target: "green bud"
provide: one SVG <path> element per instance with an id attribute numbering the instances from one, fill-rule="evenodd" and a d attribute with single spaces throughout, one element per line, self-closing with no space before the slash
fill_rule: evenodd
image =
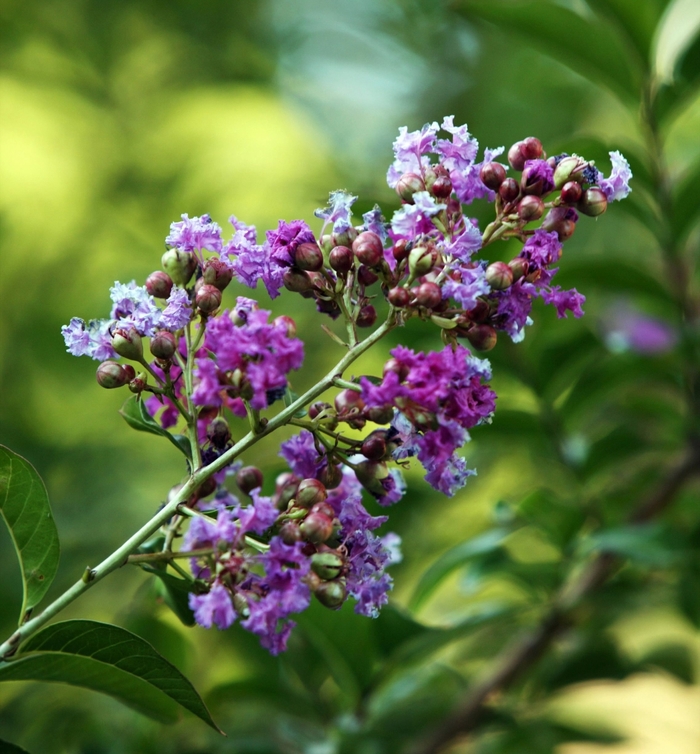
<path id="1" fill-rule="evenodd" d="M 193 254 L 175 249 L 170 249 L 164 253 L 161 259 L 161 264 L 172 280 L 175 284 L 183 286 L 189 282 L 197 266 L 197 261 Z"/>
<path id="2" fill-rule="evenodd" d="M 143 348 L 141 336 L 133 327 L 127 330 L 119 328 L 114 331 L 111 342 L 112 347 L 116 353 L 125 358 L 133 360 L 141 360 L 143 356 Z"/>
<path id="3" fill-rule="evenodd" d="M 331 580 L 337 578 L 341 573 L 344 564 L 342 558 L 334 552 L 323 552 L 313 554 L 311 560 L 311 570 L 324 580 Z"/>
<path id="4" fill-rule="evenodd" d="M 340 578 L 335 580 L 321 582 L 314 591 L 315 596 L 321 604 L 330 609 L 339 609 L 345 601 L 347 595 L 347 591 L 345 579 Z"/>

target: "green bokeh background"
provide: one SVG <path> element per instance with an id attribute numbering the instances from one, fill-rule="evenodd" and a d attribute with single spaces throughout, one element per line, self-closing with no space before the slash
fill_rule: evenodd
<path id="1" fill-rule="evenodd" d="M 182 213 L 209 214 L 223 226 L 232 213 L 263 231 L 282 219 L 302 218 L 316 228 L 313 212 L 336 187 L 360 194 L 360 212 L 379 202 L 388 214 L 398 205 L 384 178 L 396 129 L 452 115 L 489 148 L 536 134 L 551 155 L 591 139 L 632 154 L 645 146 L 633 106 L 545 55 L 536 39 L 510 35 L 442 2 L 373 0 L 206 0 L 202 2 L 143 0 L 49 0 L 26 3 L 8 0 L 1 6 L 0 93 L 0 441 L 31 460 L 47 483 L 62 544 L 61 568 L 49 596 L 56 596 L 144 522 L 184 472 L 182 461 L 167 442 L 129 430 L 117 412 L 125 396 L 96 386 L 93 361 L 67 356 L 59 329 L 73 317 L 105 317 L 110 284 L 142 279 L 157 267 L 168 227 Z M 394 604 L 405 607 L 418 578 L 443 551 L 491 526 L 497 500 L 514 505 L 534 489 L 546 487 L 599 511 L 595 523 L 618 523 L 682 444 L 683 408 L 675 383 L 681 370 L 678 354 L 650 357 L 611 354 L 603 345 L 607 313 L 621 297 L 677 327 L 677 313 L 665 297 L 630 283 L 630 268 L 654 280 L 664 273 L 656 242 L 648 230 L 616 205 L 600 220 L 582 220 L 561 261 L 562 277 L 588 296 L 586 319 L 560 321 L 536 304 L 536 324 L 517 348 L 500 341 L 493 358 L 498 407 L 494 425 L 476 429 L 466 454 L 479 473 L 455 499 L 441 499 L 423 483 L 418 469 L 408 474 L 411 493 L 391 514 L 391 527 L 403 537 L 405 561 L 395 568 Z M 0 688 L 0 735 L 36 754 L 123 752 L 334 752 L 344 718 L 336 711 L 312 731 L 245 702 L 211 703 L 229 738 L 221 741 L 190 716 L 171 729 L 139 717 L 112 700 L 67 687 L 8 683 Z M 283 674 L 237 626 L 225 634 L 185 628 L 155 598 L 152 584 L 141 572 L 122 570 L 65 611 L 65 615 L 114 622 L 141 633 L 190 676 L 200 691 L 255 673 Z M 632 739 L 611 749 L 620 754 L 689 754 L 700 746 L 700 688 L 661 671 L 649 670 L 590 691 L 578 687 L 543 703 L 549 714 L 599 727 L 603 708 L 616 710 L 618 730 Z M 655 592 L 599 631 L 633 660 L 670 641 L 687 649 L 696 680 L 700 671 L 700 636 L 672 603 Z M 459 577 L 450 578 L 416 616 L 426 624 L 448 625 L 490 599 L 530 604 L 528 591 L 504 577 L 487 580 L 476 593 Z M 312 303 L 286 294 L 270 308 L 294 317 L 307 344 L 305 369 L 293 381 L 299 393 L 339 358 L 339 349 L 323 333 Z M 679 180 L 700 157 L 700 98 L 690 93 L 663 137 L 671 175 Z M 0 629 L 9 635 L 21 603 L 20 573 L 5 530 L 0 533 Z M 602 384 L 597 402 L 572 405 L 554 422 L 581 374 L 605 363 L 610 374 L 623 363 L 625 385 Z M 557 563 L 558 553 L 535 529 L 511 536 L 507 545 L 518 563 Z M 444 651 L 438 661 L 467 677 L 490 658 L 476 646 L 461 644 Z M 392 339 L 420 348 L 440 348 L 436 329 L 414 322 Z M 271 439 L 250 457 L 271 479 L 281 466 Z M 698 521 L 697 486 L 683 495 L 679 525 Z M 367 357 L 359 371 L 379 373 L 389 342 Z M 603 744 L 562 744 L 560 754 L 593 754 Z M 590 451 L 601 461 L 590 473 L 577 471 L 576 459 Z M 536 375 L 545 374 L 556 383 L 543 398 Z M 587 19 L 586 2 L 559 2 Z M 271 743 L 260 734 L 261 727 L 280 726 Z M 226 299 L 251 292 L 232 284 Z M 509 258 L 503 246 L 488 249 L 492 257 Z M 474 207 L 483 228 L 488 208 Z M 663 2 L 641 3 L 659 14 Z"/>

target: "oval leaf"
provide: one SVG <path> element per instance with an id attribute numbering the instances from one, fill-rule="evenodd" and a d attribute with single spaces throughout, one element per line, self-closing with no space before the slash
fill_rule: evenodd
<path id="1" fill-rule="evenodd" d="M 45 486 L 40 476 L 29 462 L 4 446 L 0 446 L 0 511 L 9 529 L 19 560 L 23 581 L 24 594 L 21 618 L 41 600 L 47 591 L 57 571 L 60 549 L 57 530 L 53 519 Z"/>
<path id="2" fill-rule="evenodd" d="M 184 435 L 174 435 L 161 427 L 149 414 L 143 402 L 136 396 L 131 396 L 124 404 L 119 412 L 128 424 L 133 428 L 137 430 L 158 435 L 166 438 L 181 452 L 191 461 L 191 450 L 189 441 Z"/>
<path id="3" fill-rule="evenodd" d="M 52 625 L 26 640 L 18 659 L 0 663 L 0 681 L 31 680 L 60 682 L 83 687 L 111 695 L 143 714 L 164 722 L 173 722 L 178 718 L 177 705 L 183 706 L 220 733 L 204 703 L 188 679 L 143 639 L 118 626 L 85 620 L 71 620 Z"/>
<path id="4" fill-rule="evenodd" d="M 0 740 L 0 754 L 28 754 L 25 749 L 19 747 L 3 740 Z"/>

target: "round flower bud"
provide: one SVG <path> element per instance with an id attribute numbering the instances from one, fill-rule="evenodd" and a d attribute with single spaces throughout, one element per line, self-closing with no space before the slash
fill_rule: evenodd
<path id="1" fill-rule="evenodd" d="M 392 372 L 398 375 L 399 382 L 404 382 L 408 376 L 410 370 L 409 366 L 392 357 L 385 364 L 383 368 L 383 377 Z"/>
<path id="2" fill-rule="evenodd" d="M 151 273 L 146 280 L 145 285 L 147 292 L 152 296 L 156 298 L 167 299 L 170 295 L 173 285 L 173 281 L 167 273 L 159 270 Z"/>
<path id="3" fill-rule="evenodd" d="M 527 260 L 519 257 L 516 257 L 508 263 L 513 275 L 513 282 L 516 282 L 527 274 L 529 266 Z"/>
<path id="4" fill-rule="evenodd" d="M 398 194 L 406 203 L 413 203 L 413 195 L 417 192 L 425 190 L 425 185 L 420 175 L 408 172 L 402 175 L 399 179 L 395 187 Z"/>
<path id="5" fill-rule="evenodd" d="M 539 219 L 543 215 L 545 207 L 542 200 L 539 196 L 529 195 L 524 197 L 518 204 L 517 211 L 520 218 L 525 221 L 528 222 Z"/>
<path id="6" fill-rule="evenodd" d="M 254 466 L 244 466 L 236 473 L 235 480 L 237 485 L 244 494 L 249 494 L 253 490 L 262 487 L 263 481 L 263 475 L 260 469 Z"/>
<path id="7" fill-rule="evenodd" d="M 492 264 L 487 267 L 485 274 L 486 279 L 493 290 L 504 290 L 511 286 L 513 282 L 513 272 L 509 265 L 500 261 Z"/>
<path id="8" fill-rule="evenodd" d="M 506 178 L 500 186 L 498 192 L 502 199 L 506 202 L 512 202 L 517 198 L 520 192 L 520 188 L 518 182 L 512 178 Z"/>
<path id="9" fill-rule="evenodd" d="M 142 372 L 133 377 L 130 381 L 128 386 L 130 391 L 135 394 L 140 394 L 147 386 L 147 377 L 146 373 Z"/>
<path id="10" fill-rule="evenodd" d="M 394 413 L 393 406 L 389 405 L 384 406 L 375 406 L 370 408 L 366 411 L 366 415 L 369 420 L 377 424 L 387 424 L 393 419 Z"/>
<path id="11" fill-rule="evenodd" d="M 359 312 L 356 321 L 357 326 L 362 328 L 371 327 L 376 322 L 377 314 L 375 307 L 369 304 L 362 307 Z"/>
<path id="12" fill-rule="evenodd" d="M 150 350 L 153 356 L 162 360 L 170 360 L 177 348 L 177 342 L 175 337 L 170 331 L 162 330 L 157 332 L 151 337 L 150 344 Z"/>
<path id="13" fill-rule="evenodd" d="M 561 190 L 561 201 L 567 204 L 574 204 L 580 200 L 583 192 L 580 184 L 574 181 L 570 181 L 565 183 Z"/>
<path id="14" fill-rule="evenodd" d="M 203 284 L 196 293 L 195 298 L 195 302 L 199 310 L 205 314 L 209 314 L 217 310 L 221 304 L 222 296 L 221 290 L 213 285 Z"/>
<path id="15" fill-rule="evenodd" d="M 367 287 L 373 284 L 378 280 L 378 276 L 368 267 L 364 265 L 361 265 L 358 270 L 358 281 L 363 285 Z"/>
<path id="16" fill-rule="evenodd" d="M 312 555 L 311 560 L 311 570 L 324 580 L 331 580 L 337 578 L 341 574 L 344 564 L 343 559 L 337 554 L 333 552 L 319 552 Z"/>
<path id="17" fill-rule="evenodd" d="M 350 247 L 353 241 L 358 236 L 358 230 L 351 226 L 341 233 L 333 233 L 331 236 L 331 242 L 333 246 L 345 246 Z"/>
<path id="18" fill-rule="evenodd" d="M 217 482 L 213 476 L 207 479 L 195 490 L 194 494 L 198 500 L 206 497 L 212 494 L 216 490 Z"/>
<path id="19" fill-rule="evenodd" d="M 367 437 L 362 444 L 360 452 L 368 459 L 372 461 L 378 461 L 385 457 L 387 451 L 386 434 L 385 430 L 376 430 Z"/>
<path id="20" fill-rule="evenodd" d="M 114 331 L 112 336 L 111 343 L 113 349 L 119 355 L 132 360 L 141 360 L 143 356 L 143 350 L 142 339 L 138 332 L 132 327 L 128 330 L 119 328 Z"/>
<path id="21" fill-rule="evenodd" d="M 355 467 L 356 476 L 358 480 L 364 488 L 374 495 L 382 496 L 385 492 L 382 481 L 389 476 L 389 471 L 385 462 L 368 460 L 359 462 Z"/>
<path id="22" fill-rule="evenodd" d="M 484 323 L 490 315 L 491 311 L 489 305 L 483 300 L 479 299 L 475 307 L 468 312 L 468 319 L 473 322 Z"/>
<path id="23" fill-rule="evenodd" d="M 309 271 L 317 271 L 321 269 L 323 265 L 323 255 L 320 249 L 316 243 L 307 242 L 298 245 L 294 253 L 294 264 L 302 270 Z"/>
<path id="24" fill-rule="evenodd" d="M 284 272 L 283 279 L 284 286 L 287 290 L 298 293 L 310 292 L 313 288 L 312 280 L 306 272 L 295 268 L 289 268 Z"/>
<path id="25" fill-rule="evenodd" d="M 394 258 L 398 263 L 408 258 L 411 248 L 409 242 L 405 239 L 398 239 L 394 244 L 392 250 L 392 254 Z"/>
<path id="26" fill-rule="evenodd" d="M 360 411 L 364 408 L 364 402 L 359 392 L 351 389 L 344 389 L 336 395 L 334 400 L 336 411 L 342 416 L 353 410 Z"/>
<path id="27" fill-rule="evenodd" d="M 175 249 L 170 249 L 163 254 L 161 261 L 163 268 L 175 284 L 185 286 L 189 281 L 197 266 L 197 260 L 193 254 Z"/>
<path id="28" fill-rule="evenodd" d="M 280 528 L 279 535 L 284 543 L 291 546 L 302 539 L 302 534 L 298 524 L 294 521 L 288 521 Z"/>
<path id="29" fill-rule="evenodd" d="M 430 188 L 431 193 L 438 199 L 443 199 L 447 198 L 451 195 L 453 188 L 452 181 L 448 175 L 438 175 L 435 179 Z"/>
<path id="30" fill-rule="evenodd" d="M 428 273 L 434 267 L 435 259 L 432 250 L 425 246 L 416 246 L 409 252 L 408 261 L 409 269 L 411 274 L 414 278 L 422 276 Z"/>
<path id="31" fill-rule="evenodd" d="M 525 160 L 530 160 L 539 159 L 543 154 L 543 148 L 540 140 L 535 137 L 528 137 L 521 142 L 520 143 L 520 152 Z"/>
<path id="32" fill-rule="evenodd" d="M 343 478 L 343 473 L 339 466 L 331 463 L 328 463 L 322 470 L 319 475 L 321 481 L 327 489 L 334 489 L 339 486 Z"/>
<path id="33" fill-rule="evenodd" d="M 370 267 L 376 266 L 383 258 L 383 245 L 381 239 L 376 233 L 370 231 L 366 231 L 359 234 L 352 244 L 352 250 L 360 262 Z"/>
<path id="34" fill-rule="evenodd" d="M 524 167 L 526 159 L 521 151 L 522 142 L 517 142 L 512 145 L 508 151 L 507 158 L 510 165 L 514 170 L 521 171 Z"/>
<path id="35" fill-rule="evenodd" d="M 328 540 L 333 532 L 333 520 L 323 513 L 319 512 L 311 512 L 305 519 L 300 526 L 300 530 L 304 538 L 315 544 L 320 544 Z"/>
<path id="36" fill-rule="evenodd" d="M 588 165 L 586 161 L 577 156 L 566 156 L 559 162 L 554 171 L 554 184 L 557 189 L 561 189 L 564 185 L 570 181 L 580 182 L 583 178 L 583 172 Z"/>
<path id="37" fill-rule="evenodd" d="M 131 367 L 132 375 L 129 374 L 123 365 L 115 361 L 108 360 L 101 363 L 98 367 L 96 373 L 96 378 L 99 385 L 104 388 L 111 389 L 121 387 L 127 384 L 133 377 L 133 369 Z"/>
<path id="38" fill-rule="evenodd" d="M 310 511 L 312 513 L 321 513 L 331 519 L 335 519 L 335 512 L 331 505 L 327 502 L 320 502 L 313 505 Z"/>
<path id="39" fill-rule="evenodd" d="M 280 315 L 273 320 L 273 325 L 278 326 L 284 326 L 286 330 L 286 335 L 290 338 L 295 338 L 297 330 L 295 321 L 290 317 L 286 315 Z"/>
<path id="40" fill-rule="evenodd" d="M 341 578 L 329 581 L 323 581 L 313 590 L 315 596 L 321 604 L 330 609 L 339 609 L 346 600 L 347 594 L 345 579 Z"/>
<path id="41" fill-rule="evenodd" d="M 225 263 L 219 259 L 212 258 L 208 260 L 204 265 L 202 278 L 206 284 L 212 285 L 222 291 L 228 286 L 232 279 L 233 273 Z"/>
<path id="42" fill-rule="evenodd" d="M 474 348 L 479 351 L 489 351 L 495 347 L 497 340 L 497 334 L 494 328 L 485 324 L 472 326 L 466 334 L 466 337 Z"/>
<path id="43" fill-rule="evenodd" d="M 430 282 L 423 283 L 414 290 L 416 302 L 420 305 L 425 307 L 431 309 L 439 305 L 442 300 L 442 292 L 440 288 L 436 283 Z"/>
<path id="44" fill-rule="evenodd" d="M 346 273 L 353 267 L 354 261 L 353 251 L 348 246 L 337 246 L 329 252 L 329 263 L 332 269 L 340 273 Z"/>
<path id="45" fill-rule="evenodd" d="M 597 187 L 593 187 L 586 190 L 578 203 L 577 208 L 584 214 L 591 216 L 598 216 L 605 212 L 607 208 L 607 198 L 603 191 Z"/>
<path id="46" fill-rule="evenodd" d="M 305 478 L 299 484 L 296 493 L 296 505 L 305 508 L 309 508 L 318 503 L 323 502 L 327 499 L 327 492 L 326 488 L 322 482 L 313 478 Z"/>
<path id="47" fill-rule="evenodd" d="M 227 421 L 221 417 L 217 417 L 211 422 L 207 428 L 207 437 L 213 446 L 221 450 L 224 448 L 231 439 L 231 432 Z"/>
<path id="48" fill-rule="evenodd" d="M 494 162 L 484 163 L 480 171 L 480 179 L 488 188 L 495 191 L 498 190 L 501 185 L 506 178 L 506 170 L 502 164 Z"/>
<path id="49" fill-rule="evenodd" d="M 315 419 L 321 415 L 335 415 L 335 411 L 329 403 L 322 401 L 317 401 L 310 405 L 308 412 L 309 416 L 312 420 Z"/>
<path id="50" fill-rule="evenodd" d="M 283 511 L 287 509 L 290 501 L 294 498 L 299 482 L 298 478 L 290 472 L 286 472 L 279 475 L 276 479 L 275 494 L 274 498 L 277 509 Z"/>
<path id="51" fill-rule="evenodd" d="M 405 288 L 397 287 L 389 290 L 387 297 L 390 303 L 397 308 L 402 308 L 407 306 L 410 302 L 410 294 Z"/>

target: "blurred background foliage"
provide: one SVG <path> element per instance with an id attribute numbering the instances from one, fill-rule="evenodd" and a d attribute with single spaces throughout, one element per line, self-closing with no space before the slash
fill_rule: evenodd
<path id="1" fill-rule="evenodd" d="M 104 316 L 113 280 L 141 280 L 157 266 L 170 221 L 208 211 L 222 225 L 231 213 L 265 230 L 280 218 L 312 220 L 330 190 L 341 187 L 360 195 L 361 212 L 378 201 L 390 215 L 398 201 L 383 181 L 398 125 L 414 128 L 453 112 L 489 148 L 535 134 L 550 154 L 578 151 L 608 170 L 607 149 L 621 149 L 634 165 L 633 195 L 597 221 L 581 222 L 562 259 L 560 276 L 588 297 L 585 319 L 561 321 L 536 305 L 536 323 L 519 346 L 502 341 L 490 355 L 499 399 L 493 425 L 476 429 L 465 453 L 480 473 L 454 500 L 438 498 L 415 471 L 409 475 L 410 495 L 391 512 L 391 527 L 403 537 L 405 561 L 394 569 L 393 605 L 376 622 L 315 606 L 300 619 L 289 653 L 273 660 L 238 626 L 224 633 L 185 628 L 160 600 L 154 582 L 140 572 L 118 572 L 64 614 L 114 622 L 138 632 L 193 679 L 229 738 L 221 738 L 190 716 L 165 728 L 105 697 L 65 686 L 13 683 L 0 685 L 0 736 L 36 754 L 279 752 L 314 754 L 403 752 L 436 726 L 518 633 L 538 624 L 557 590 L 601 550 L 622 556 L 612 578 L 575 608 L 573 626 L 506 692 L 494 697 L 473 733 L 453 740 L 448 751 L 487 754 L 691 754 L 700 748 L 700 514 L 697 482 L 689 481 L 654 524 L 632 527 L 625 522 L 673 468 L 698 430 L 697 261 L 700 194 L 700 7 L 696 0 L 541 0 L 444 3 L 433 0 L 118 0 L 6 0 L 0 7 L 0 234 L 3 249 L 0 279 L 0 441 L 34 462 L 48 485 L 64 551 L 54 597 L 144 522 L 185 470 L 169 444 L 129 431 L 117 413 L 124 396 L 97 389 L 92 361 L 68 357 L 58 329 L 73 316 Z M 307 343 L 306 367 L 293 386 L 301 390 L 337 358 L 336 347 L 320 331 L 312 303 L 282 296 L 272 308 L 294 316 Z M 651 354 L 627 348 L 619 331 L 620 311 L 640 311 L 673 329 L 678 346 Z M 9 635 L 21 602 L 19 571 L 5 530 L 0 533 L 0 627 Z M 414 322 L 395 337 L 417 348 L 439 348 L 437 331 Z M 254 460 L 272 480 L 280 467 L 275 440 L 261 444 Z M 383 344 L 359 370 L 379 372 L 389 344 Z M 488 252 L 507 260 L 509 250 L 496 244 Z M 487 208 L 473 208 L 483 227 Z"/>

